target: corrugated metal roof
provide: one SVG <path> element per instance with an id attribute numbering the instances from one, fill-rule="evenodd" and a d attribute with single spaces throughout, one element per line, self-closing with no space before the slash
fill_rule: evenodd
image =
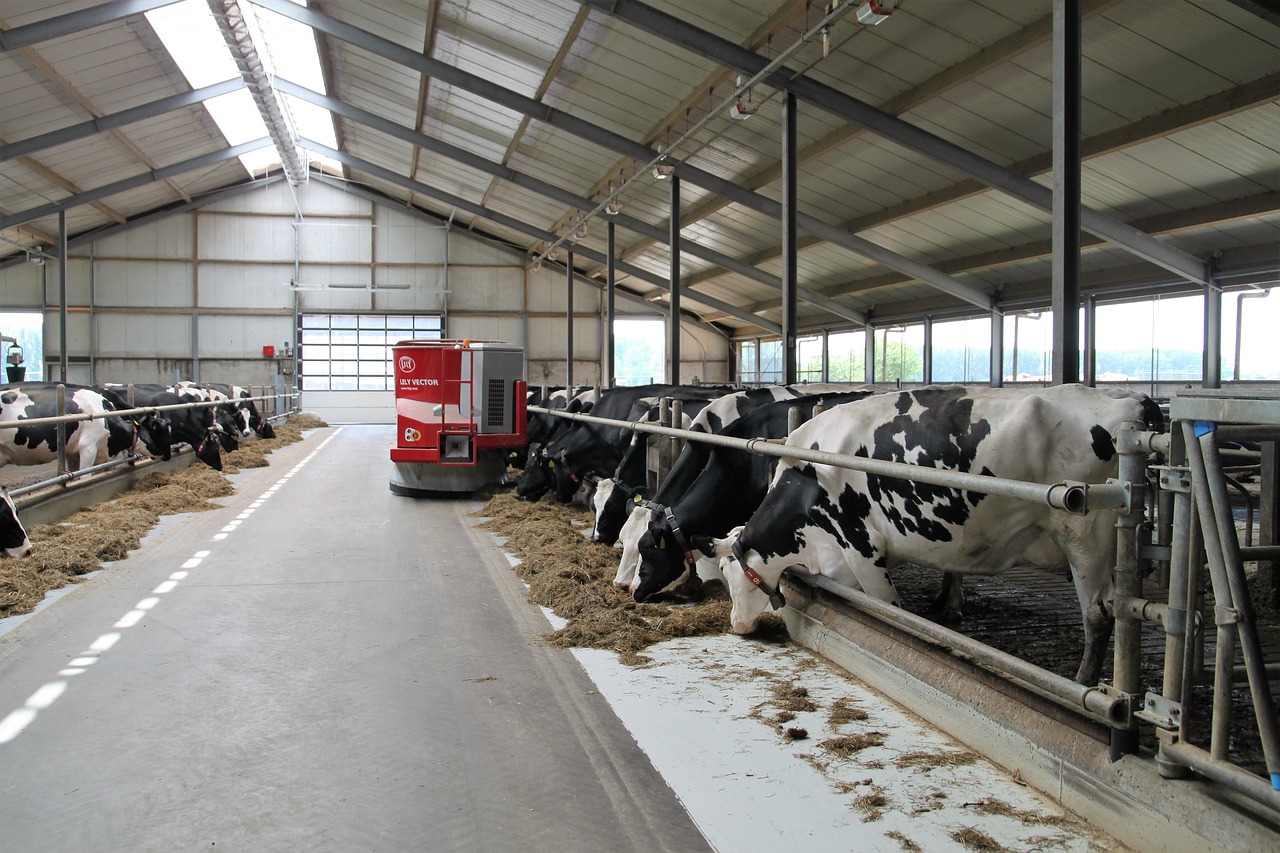
<path id="1" fill-rule="evenodd" d="M 541 232 L 559 233 L 626 180 L 618 253 L 656 280 L 666 280 L 670 262 L 665 240 L 629 230 L 627 216 L 666 234 L 669 188 L 640 169 L 661 145 L 672 145 L 725 100 L 741 70 L 714 59 L 719 38 L 770 60 L 818 22 L 822 5 L 787 0 L 651 0 L 648 6 L 555 0 L 328 0 L 321 9 L 319 42 L 333 97 L 403 129 L 397 137 L 345 116 L 336 121 L 347 176 L 387 196 L 539 254 L 547 244 L 453 204 L 480 206 Z M 1280 26 L 1227 0 L 1093 0 L 1085 3 L 1083 89 L 1083 201 L 1111 218 L 1162 234 L 1159 240 L 1203 261 L 1213 252 L 1275 246 L 1280 232 Z M 801 251 L 797 264 L 802 287 L 831 296 L 846 309 L 902 317 L 917 303 L 937 312 L 982 310 L 896 269 L 909 261 L 931 265 L 978 295 L 1047 288 L 1050 213 L 975 181 L 955 162 L 912 150 L 876 129 L 851 124 L 833 100 L 800 100 L 797 134 Z M 153 112 L 146 105 L 189 89 L 143 17 L 136 13 L 0 52 L 0 259 L 48 240 L 58 225 L 46 207 L 228 146 L 200 104 Z M 1046 187 L 1052 142 L 1050 4 L 1010 0 L 905 0 L 876 28 L 846 18 L 830 28 L 829 55 L 817 41 L 797 50 L 788 67 Z M 757 208 L 780 198 L 781 97 L 763 83 L 751 92 L 761 108 L 745 122 L 718 115 L 673 152 L 690 166 L 759 195 L 730 202 L 694 174 L 682 181 L 681 208 L 686 309 L 739 331 L 759 331 L 746 320 L 697 303 L 698 292 L 773 318 L 776 286 L 721 267 L 694 249 L 756 267 L 759 279 L 779 276 L 781 237 L 778 221 Z M 68 208 L 72 234 L 105 228 L 182 200 L 251 179 L 236 160 L 226 160 Z M 116 3 L 8 0 L 0 24 L 6 35 L 65 16 Z M 1133 267 L 1147 277 L 1167 275 L 1128 250 L 1086 239 L 1084 279 Z M 89 132 L 11 157 L 4 147 L 132 108 L 150 113 L 108 132 Z M 847 231 L 901 256 L 884 262 L 860 255 L 856 241 L 813 236 L 812 220 Z M 459 147 L 489 164 L 466 165 L 403 138 L 413 132 Z M 507 168 L 583 199 L 578 203 L 505 180 Z M 635 8 L 673 17 L 673 26 L 650 29 L 624 19 Z M 799 312 L 804 323 L 838 326 L 848 320 L 806 303 Z M 605 228 L 593 223 L 579 245 L 603 252 Z M 650 298 L 663 292 L 651 282 L 625 277 L 623 286 Z M 601 265 L 577 255 L 580 271 L 602 277 Z M 422 57 L 405 65 L 398 48 Z M 399 178 L 367 172 L 364 162 Z M 433 61 L 443 73 L 421 73 Z"/>

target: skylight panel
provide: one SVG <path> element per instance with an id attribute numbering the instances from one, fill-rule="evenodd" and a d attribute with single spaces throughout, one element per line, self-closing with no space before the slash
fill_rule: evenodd
<path id="1" fill-rule="evenodd" d="M 195 89 L 241 76 L 206 0 L 186 0 L 145 14 L 189 84 Z M 242 0 L 241 8 L 249 25 L 260 60 L 269 75 L 277 75 L 317 91 L 326 92 L 313 30 L 307 26 L 259 8 L 247 0 Z M 248 89 L 204 102 L 207 110 L 231 146 L 268 135 L 267 129 Z M 283 109 L 295 137 L 302 136 L 336 149 L 336 135 L 331 114 L 327 110 L 287 97 Z M 253 176 L 282 166 L 273 145 L 240 157 L 243 167 Z M 310 159 L 332 171 L 340 172 L 340 164 L 312 153 Z M 299 5 L 307 5 L 301 0 L 292 0 Z"/>

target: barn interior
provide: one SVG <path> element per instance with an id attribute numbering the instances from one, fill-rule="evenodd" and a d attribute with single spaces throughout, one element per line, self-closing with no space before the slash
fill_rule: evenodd
<path id="1" fill-rule="evenodd" d="M 1022 387 L 1075 382 L 1147 392 L 1177 419 L 1276 424 L 1280 418 L 1272 327 L 1280 316 L 1280 14 L 1272 0 L 705 0 L 58 0 L 6 0 L 0 11 L 0 330 L 10 378 L 75 383 L 233 382 L 339 425 L 396 423 L 392 345 L 406 339 L 502 340 L 523 348 L 528 386 L 854 382 L 909 389 L 936 382 Z M 1198 767 L 1269 838 L 1280 804 L 1254 785 L 1274 771 L 1258 750 L 1240 771 Z M 1266 486 L 1247 482 L 1234 507 L 1272 548 L 1277 509 Z M 636 368 L 617 341 L 623 323 L 639 320 L 653 357 Z M 1277 605 L 1274 554 L 1261 556 L 1258 605 Z M 994 591 L 973 630 L 996 634 L 1007 606 Z M 1252 462 L 1275 475 L 1274 435 L 1265 431 Z M 819 590 L 795 591 L 818 611 L 837 606 Z M 1253 718 L 1253 699 L 1236 684 L 1239 713 Z M 1044 666 L 1069 667 L 1056 646 Z M 1161 651 L 1151 624 L 1142 642 Z M 928 579 L 906 596 L 924 601 Z"/>

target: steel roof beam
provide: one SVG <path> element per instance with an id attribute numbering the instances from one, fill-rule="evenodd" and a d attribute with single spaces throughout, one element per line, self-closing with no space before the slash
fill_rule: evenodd
<path id="1" fill-rule="evenodd" d="M 153 118 L 243 88 L 244 84 L 241 80 L 233 79 L 213 85 L 181 93 L 117 112 L 18 141 L 0 145 L 0 162 L 85 138 L 133 123 Z"/>
<path id="2" fill-rule="evenodd" d="M 519 113 L 526 115 L 605 148 L 643 162 L 653 159 L 660 152 L 624 136 L 486 80 L 478 76 L 438 61 L 348 24 L 285 0 L 253 0 L 256 4 L 352 44 L 377 56 L 413 69 Z M 924 264 L 912 260 L 807 214 L 798 214 L 799 227 L 832 243 L 909 275 L 964 300 L 984 308 L 992 307 L 989 294 L 953 279 Z M 781 204 L 771 199 L 685 162 L 677 167 L 685 179 L 775 219 L 781 218 Z"/>
<path id="3" fill-rule="evenodd" d="M 270 138 L 262 138 L 133 176 L 104 186 L 74 194 L 62 200 L 0 218 L 0 231 L 65 210 L 138 188 L 194 170 L 202 168 L 249 153 L 271 144 Z"/>
<path id="4" fill-rule="evenodd" d="M 1052 190 L 933 134 L 829 86 L 817 82 L 784 67 L 766 78 L 768 84 L 790 92 L 842 119 L 861 125 L 882 137 L 956 168 L 977 180 L 1046 212 L 1052 211 Z M 753 74 L 768 66 L 769 59 L 635 0 L 579 0 L 631 25 L 725 65 Z M 1193 282 L 1208 283 L 1206 264 L 1193 256 L 1130 227 L 1098 211 L 1081 206 L 1081 227 Z"/>
<path id="5" fill-rule="evenodd" d="M 554 234 L 507 215 L 418 181 L 407 178 L 391 170 L 308 139 L 300 139 L 299 143 L 312 150 L 399 187 L 430 197 L 506 228 L 525 234 L 538 241 L 549 242 L 555 239 Z M 781 331 L 779 326 L 721 300 L 701 293 L 689 297 L 712 308 L 774 332 Z M 647 282 L 665 290 L 670 289 L 667 281 L 641 268 L 628 264 L 618 264 L 617 268 L 631 277 Z M 604 262 L 604 254 L 581 246 L 574 246 L 574 253 L 598 262 Z"/>
<path id="6" fill-rule="evenodd" d="M 592 200 L 577 195 L 566 189 L 481 157 L 465 149 L 412 130 L 375 114 L 278 77 L 275 82 L 279 91 L 326 109 L 331 112 L 450 159 L 543 196 L 584 211 L 596 206 Z M 780 287 L 777 278 L 751 265 L 683 237 L 679 241 L 679 249 L 775 289 Z M 802 298 L 840 317 L 862 324 L 866 322 L 866 314 L 841 305 L 832 298 L 807 288 L 800 288 Z M 660 227 L 620 212 L 610 218 L 619 225 L 668 245 L 668 236 Z"/>
<path id="7" fill-rule="evenodd" d="M 12 50 L 63 36 L 173 4 L 176 0 L 117 0 L 110 2 L 36 22 L 0 31 L 0 51 Z"/>

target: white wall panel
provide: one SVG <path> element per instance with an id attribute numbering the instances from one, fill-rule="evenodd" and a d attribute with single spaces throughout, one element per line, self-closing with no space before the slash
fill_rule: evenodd
<path id="1" fill-rule="evenodd" d="M 67 273 L 66 297 L 68 306 L 87 306 L 89 299 L 89 262 L 85 259 L 72 254 Z M 46 271 L 45 288 L 45 296 L 46 304 L 56 307 L 61 303 L 58 263 L 50 261 L 43 267 Z"/>
<path id="2" fill-rule="evenodd" d="M 290 219 L 279 217 L 257 216 L 200 215 L 198 219 L 199 252 L 202 258 L 235 260 L 239 261 L 292 262 L 294 254 L 294 230 Z"/>
<path id="3" fill-rule="evenodd" d="M 29 262 L 0 269 L 0 305 L 7 309 L 18 308 L 33 308 L 37 309 L 42 307 L 42 278 L 44 267 Z"/>
<path id="4" fill-rule="evenodd" d="M 176 259 L 194 257 L 194 213 L 184 213 L 160 220 L 145 227 L 134 228 L 99 240 L 95 243 L 94 253 L 100 257 L 157 258 Z"/>
<path id="5" fill-rule="evenodd" d="M 522 318 L 506 317 L 485 317 L 468 316 L 464 317 L 450 317 L 449 337 L 476 340 L 497 340 L 524 346 L 524 322 Z"/>
<path id="6" fill-rule="evenodd" d="M 67 352 L 72 356 L 87 354 L 89 350 L 90 332 L 90 318 L 88 312 L 69 312 L 67 316 Z M 55 309 L 44 314 L 43 344 L 46 361 L 59 359 L 61 350 L 59 314 Z M 46 376 L 50 375 L 46 370 Z"/>
<path id="7" fill-rule="evenodd" d="M 305 263 L 309 261 L 325 263 L 353 261 L 368 264 L 372 259 L 373 228 L 368 220 L 327 218 L 307 220 L 298 227 L 298 249 L 301 259 Z"/>
<path id="8" fill-rule="evenodd" d="M 95 305 L 153 307 L 190 307 L 193 303 L 195 265 L 189 262 L 151 259 L 147 258 L 134 260 L 98 260 L 94 262 Z"/>
<path id="9" fill-rule="evenodd" d="M 383 312 L 440 314 L 444 312 L 446 307 L 444 301 L 446 296 L 433 286 L 428 288 L 386 289 L 379 288 L 374 293 L 372 299 L 372 307 L 378 311 Z"/>
<path id="10" fill-rule="evenodd" d="M 198 323 L 199 353 L 202 361 L 206 358 L 240 358 L 254 360 L 261 359 L 262 347 L 268 345 L 280 348 L 285 341 L 292 341 L 292 315 L 275 317 L 247 315 L 201 314 Z"/>
<path id="11" fill-rule="evenodd" d="M 449 269 L 448 277 L 450 309 L 462 310 L 522 311 L 524 302 L 524 272 L 522 267 L 488 267 L 468 266 Z"/>
<path id="12" fill-rule="evenodd" d="M 96 355 L 107 357 L 188 358 L 191 354 L 191 317 L 183 314 L 153 314 L 110 311 L 95 315 L 96 331 Z M 87 351 L 73 348 L 72 353 Z"/>
<path id="13" fill-rule="evenodd" d="M 405 263 L 442 263 L 444 259 L 445 227 L 435 226 L 394 211 L 380 209 L 375 215 L 374 243 L 376 259 L 380 262 Z M 461 241 L 455 238 L 450 247 L 451 252 L 458 250 Z M 451 262 L 458 262 L 455 258 L 450 257 Z"/>
<path id="14" fill-rule="evenodd" d="M 292 264 L 238 264 L 207 262 L 199 266 L 199 302 L 201 307 L 237 309 L 292 309 L 292 291 L 288 285 L 294 271 Z"/>

